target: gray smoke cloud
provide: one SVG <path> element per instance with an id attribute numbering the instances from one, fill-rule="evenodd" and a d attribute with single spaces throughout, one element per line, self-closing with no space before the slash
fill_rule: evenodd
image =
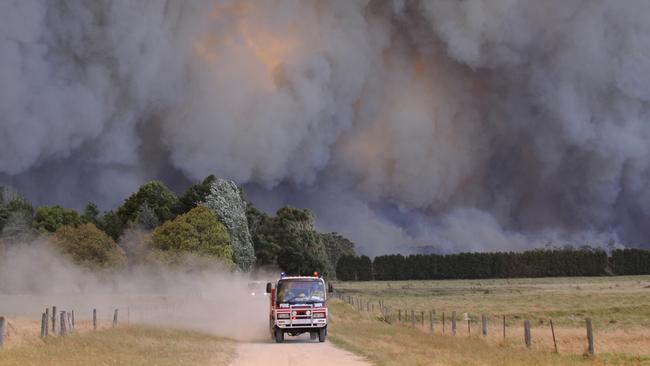
<path id="1" fill-rule="evenodd" d="M 89 199 L 111 208 L 146 180 L 160 178 L 176 189 L 212 173 L 248 185 L 254 202 L 270 210 L 287 203 L 309 206 L 316 211 L 322 229 L 339 231 L 355 240 L 364 253 L 411 252 L 430 245 L 441 251 L 519 249 L 562 243 L 601 245 L 620 242 L 643 246 L 648 235 L 650 162 L 648 157 L 650 79 L 650 5 L 646 0 L 610 1 L 555 0 L 540 2 L 519 0 L 271 1 L 63 1 L 27 0 L 0 3 L 0 182 L 11 184 L 39 203 L 59 202 L 77 207 Z"/>

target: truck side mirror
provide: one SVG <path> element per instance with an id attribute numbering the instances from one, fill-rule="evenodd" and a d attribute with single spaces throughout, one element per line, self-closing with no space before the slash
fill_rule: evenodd
<path id="1" fill-rule="evenodd" d="M 271 293 L 272 289 L 272 285 L 269 281 L 266 285 L 266 293 Z"/>
<path id="2" fill-rule="evenodd" d="M 332 284 L 330 283 L 328 283 L 328 291 L 330 294 L 334 292 L 334 288 Z"/>

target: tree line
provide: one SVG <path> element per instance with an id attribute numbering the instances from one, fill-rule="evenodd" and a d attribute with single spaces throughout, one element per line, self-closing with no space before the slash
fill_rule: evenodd
<path id="1" fill-rule="evenodd" d="M 238 266 L 233 239 L 247 238 L 253 248 L 252 258 L 247 259 L 255 264 L 255 268 L 266 267 L 282 270 L 290 274 L 305 275 L 317 271 L 333 278 L 339 258 L 344 255 L 354 255 L 354 243 L 336 233 L 321 233 L 315 230 L 314 216 L 310 210 L 284 206 L 273 216 L 260 211 L 247 199 L 241 188 L 229 197 L 218 196 L 215 186 L 218 179 L 211 175 L 187 188 L 183 195 L 178 196 L 159 181 L 146 182 L 114 209 L 101 213 L 96 204 L 89 202 L 81 212 L 58 205 L 35 207 L 15 190 L 0 186 L 0 257 L 5 246 L 22 245 L 44 237 L 77 264 L 91 268 L 121 268 L 145 262 L 160 262 L 172 265 L 192 257 L 200 262 L 216 262 L 232 269 Z M 227 221 L 231 219 L 218 215 L 220 211 L 234 212 L 234 204 L 244 204 L 238 223 L 242 223 L 234 232 Z M 240 230 L 248 231 L 243 236 Z"/>
<path id="2" fill-rule="evenodd" d="M 558 277 L 650 274 L 650 251 L 639 249 L 614 249 L 609 256 L 604 250 L 589 248 L 565 248 L 512 252 L 472 253 L 415 255 L 404 256 L 400 254 L 378 256 L 371 262 L 368 257 L 346 256 L 340 259 L 336 269 L 339 280 L 422 280 L 455 279 L 516 278 L 529 277 Z"/>

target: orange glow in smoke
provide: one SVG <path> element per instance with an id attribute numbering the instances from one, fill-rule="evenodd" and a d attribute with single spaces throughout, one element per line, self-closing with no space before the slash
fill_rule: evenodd
<path id="1" fill-rule="evenodd" d="M 291 30 L 285 35 L 276 35 L 262 29 L 256 29 L 247 22 L 242 22 L 240 25 L 242 35 L 245 39 L 246 43 L 253 51 L 256 57 L 268 70 L 273 71 L 279 65 L 288 58 L 293 50 L 297 48 L 298 44 L 297 39 L 292 35 L 296 32 Z"/>
<path id="2" fill-rule="evenodd" d="M 300 44 L 294 26 L 276 27 L 270 28 L 264 20 L 264 15 L 256 7 L 255 2 L 240 2 L 230 6 L 216 6 L 208 16 L 215 21 L 221 20 L 232 22 L 233 26 L 228 31 L 218 35 L 212 34 L 195 41 L 193 45 L 193 52 L 196 57 L 204 61 L 212 67 L 219 69 L 220 55 L 226 52 L 230 52 L 229 48 L 243 47 L 249 50 L 252 55 L 246 62 L 253 60 L 259 65 L 259 70 L 249 70 L 248 77 L 256 77 L 264 84 L 270 84 L 274 89 L 276 85 L 276 72 L 278 67 L 289 59 L 298 48 Z"/>

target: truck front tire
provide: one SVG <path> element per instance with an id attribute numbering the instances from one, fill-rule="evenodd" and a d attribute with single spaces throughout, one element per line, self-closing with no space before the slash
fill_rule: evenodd
<path id="1" fill-rule="evenodd" d="M 282 343 L 284 340 L 284 333 L 281 329 L 277 328 L 275 330 L 275 339 L 276 343 Z"/>
<path id="2" fill-rule="evenodd" d="M 327 329 L 325 328 L 320 328 L 318 332 L 318 336 L 319 342 L 325 342 L 327 333 Z"/>

